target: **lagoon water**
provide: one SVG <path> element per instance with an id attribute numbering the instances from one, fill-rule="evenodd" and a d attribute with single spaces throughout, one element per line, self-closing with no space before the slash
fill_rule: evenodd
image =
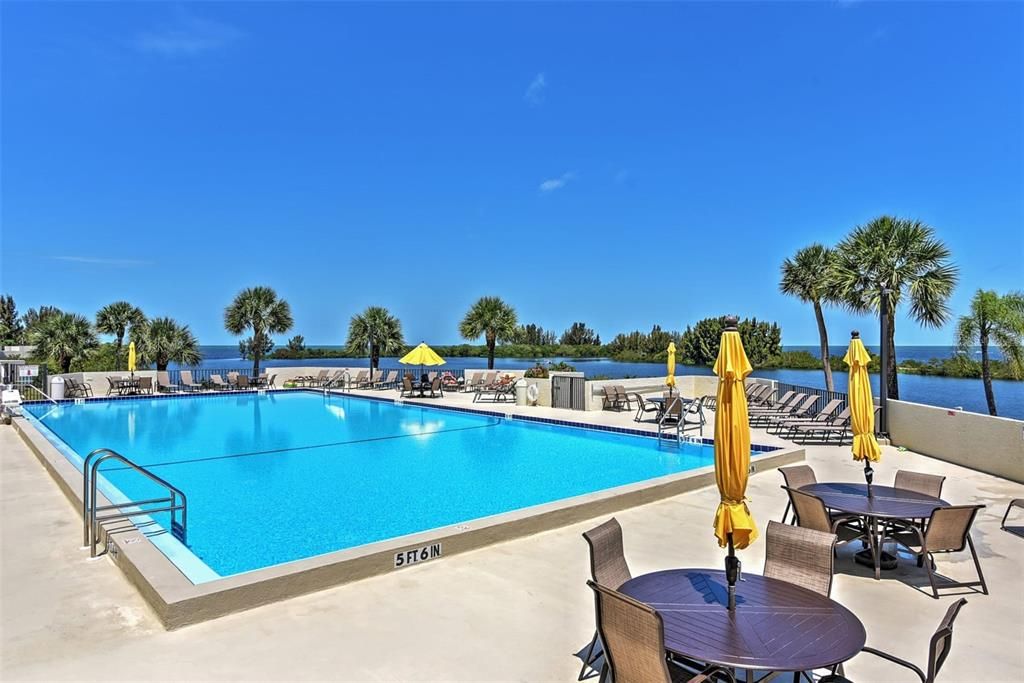
<path id="1" fill-rule="evenodd" d="M 949 408 L 961 408 L 970 412 L 988 413 L 981 380 L 901 374 L 899 380 L 901 399 L 913 402 Z M 586 359 L 564 359 L 558 358 L 524 359 L 498 358 L 494 361 L 496 369 L 525 369 L 539 363 L 564 360 L 589 376 L 600 375 L 613 378 L 658 376 L 664 373 L 664 364 L 619 362 L 604 358 Z M 1024 419 L 1024 381 L 995 380 L 993 385 L 1000 416 Z M 780 370 L 756 370 L 752 375 L 805 386 L 824 387 L 824 379 L 821 370 Z M 199 367 L 228 368 L 243 368 L 251 363 L 240 360 L 237 346 L 202 346 L 204 359 Z M 898 346 L 897 360 L 926 360 L 952 356 L 951 346 Z M 285 360 L 266 360 L 261 364 L 267 367 L 287 366 L 305 363 L 327 367 L 366 365 L 366 359 L 342 358 L 303 361 Z M 460 369 L 486 367 L 486 358 L 449 358 L 446 367 Z M 679 366 L 677 374 L 711 375 L 711 368 L 700 366 Z M 840 391 L 846 391 L 847 377 L 846 372 L 833 372 L 835 388 Z M 786 346 L 787 351 L 805 350 L 817 355 L 817 348 L 809 346 Z M 832 346 L 831 355 L 844 355 L 846 346 Z M 389 367 L 397 365 L 397 358 L 382 359 L 382 364 Z M 877 396 L 878 375 L 872 375 L 872 383 Z M 872 353 L 878 353 L 878 348 L 868 347 Z M 993 357 L 1000 357 L 997 350 Z"/>

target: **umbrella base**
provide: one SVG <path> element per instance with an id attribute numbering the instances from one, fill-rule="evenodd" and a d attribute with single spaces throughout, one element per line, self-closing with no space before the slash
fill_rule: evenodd
<path id="1" fill-rule="evenodd" d="M 883 551 L 880 556 L 879 565 L 881 570 L 894 570 L 898 565 L 898 558 L 891 554 Z M 875 564 L 873 555 L 870 549 L 858 552 L 854 556 L 854 560 L 859 564 L 873 568 Z"/>

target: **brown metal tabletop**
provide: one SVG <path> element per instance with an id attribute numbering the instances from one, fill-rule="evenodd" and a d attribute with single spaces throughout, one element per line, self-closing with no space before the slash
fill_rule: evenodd
<path id="1" fill-rule="evenodd" d="M 674 654 L 702 662 L 751 671 L 804 671 L 836 665 L 855 656 L 865 644 L 866 634 L 862 623 L 850 610 L 827 597 L 787 582 L 746 573 L 737 586 L 737 607 L 731 614 L 727 608 L 727 584 L 724 571 L 705 569 L 675 569 L 638 576 L 626 582 L 620 591 L 655 608 L 663 618 L 666 650 Z"/>
<path id="2" fill-rule="evenodd" d="M 822 499 L 827 507 L 836 511 L 868 517 L 891 519 L 916 519 L 927 518 L 936 507 L 948 507 L 948 503 L 942 499 L 908 490 L 885 486 L 871 485 L 872 494 L 869 498 L 867 483 L 817 483 L 804 486 L 799 490 L 815 495 Z"/>
<path id="3" fill-rule="evenodd" d="M 855 560 L 873 567 L 876 580 L 880 579 L 882 569 L 895 569 L 898 563 L 898 556 L 883 552 L 883 535 L 880 531 L 878 521 L 888 519 L 911 520 L 928 518 L 936 507 L 948 507 L 947 501 L 913 491 L 886 486 L 872 485 L 869 497 L 867 483 L 838 482 L 809 484 L 799 489 L 804 492 L 810 493 L 821 498 L 826 507 L 838 512 L 856 515 L 866 519 L 868 550 L 856 555 Z"/>

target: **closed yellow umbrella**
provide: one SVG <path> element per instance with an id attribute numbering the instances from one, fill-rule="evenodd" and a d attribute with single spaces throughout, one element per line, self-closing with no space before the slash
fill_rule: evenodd
<path id="1" fill-rule="evenodd" d="M 667 374 L 665 383 L 669 388 L 670 394 L 676 385 L 675 371 L 676 359 L 676 348 L 674 342 L 671 341 L 667 349 Z"/>
<path id="2" fill-rule="evenodd" d="M 128 367 L 129 371 L 133 374 L 136 369 L 136 351 L 134 342 L 130 342 L 128 350 Z"/>
<path id="3" fill-rule="evenodd" d="M 729 547 L 725 565 L 729 594 L 728 609 L 735 610 L 735 589 L 740 563 L 734 551 L 745 548 L 758 537 L 757 528 L 745 500 L 750 458 L 750 436 L 747 404 L 743 380 L 752 370 L 737 329 L 738 318 L 727 316 L 714 371 L 719 379 L 715 417 L 715 473 L 721 501 L 716 512 L 714 523 L 715 533 L 721 547 Z"/>
<path id="4" fill-rule="evenodd" d="M 852 451 L 854 460 L 864 460 L 865 477 L 870 491 L 873 478 L 871 463 L 879 461 L 881 456 L 881 450 L 874 434 L 874 404 L 868 369 L 870 357 L 857 331 L 852 331 L 849 349 L 843 360 L 849 367 L 848 401 L 850 412 L 853 435 Z"/>

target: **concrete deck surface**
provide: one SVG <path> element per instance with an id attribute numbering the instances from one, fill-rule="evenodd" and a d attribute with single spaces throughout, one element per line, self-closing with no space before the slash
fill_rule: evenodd
<path id="1" fill-rule="evenodd" d="M 186 680 L 495 681 L 574 681 L 580 665 L 576 653 L 586 646 L 593 631 L 593 598 L 584 584 L 589 572 L 586 545 L 579 534 L 603 518 L 470 552 L 167 633 L 139 595 L 109 560 L 89 561 L 80 544 L 80 516 L 12 429 L 0 427 L 0 678 L 5 681 L 37 680 L 176 681 Z M 957 623 L 953 648 L 939 681 L 1021 681 L 1024 675 L 1024 540 L 997 528 L 1009 498 L 1024 497 L 1024 486 L 886 446 L 875 480 L 889 484 L 898 467 L 947 475 L 944 497 L 954 503 L 987 503 L 973 531 L 991 594 L 970 594 Z M 925 666 L 927 640 L 953 598 L 933 599 L 918 589 L 927 583 L 924 573 L 908 561 L 876 582 L 842 550 L 832 596 L 855 612 L 866 625 L 869 644 Z M 618 513 L 624 531 L 626 555 L 634 574 L 681 566 L 721 567 L 723 555 L 710 532 L 718 492 L 712 487 Z M 769 471 L 752 475 L 748 491 L 751 509 L 760 525 L 781 517 L 785 503 L 779 474 Z M 809 446 L 806 456 L 821 480 L 863 481 L 860 465 L 851 461 L 848 447 Z M 864 654 L 846 664 L 847 676 L 856 681 L 914 681 L 913 674 Z M 938 559 L 939 572 L 955 578 L 968 577 L 972 569 L 969 553 Z M 741 553 L 746 572 L 761 572 L 765 547 L 761 540 Z M 631 414 L 575 413 L 597 421 L 632 426 Z M 771 439 L 755 429 L 754 442 L 767 443 Z"/>

